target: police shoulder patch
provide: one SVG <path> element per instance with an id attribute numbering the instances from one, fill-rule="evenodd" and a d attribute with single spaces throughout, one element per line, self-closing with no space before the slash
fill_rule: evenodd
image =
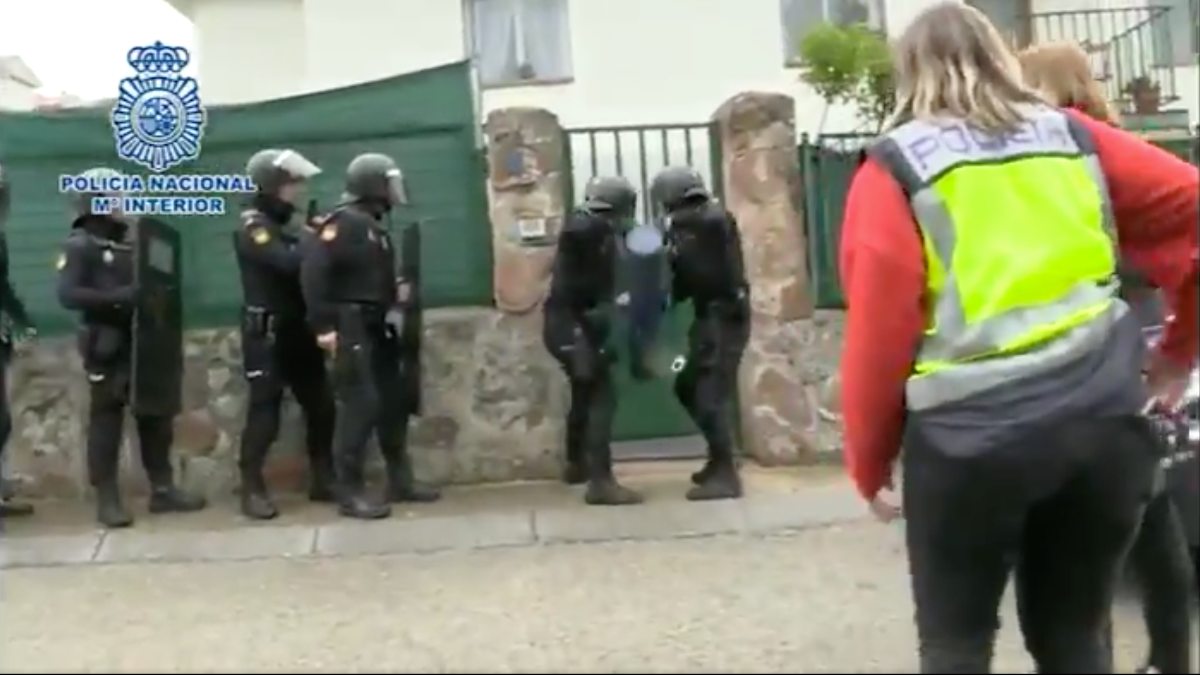
<path id="1" fill-rule="evenodd" d="M 263 245 L 269 242 L 271 238 L 269 231 L 265 228 L 260 226 L 251 230 L 251 237 L 254 243 L 259 245 Z"/>
<path id="2" fill-rule="evenodd" d="M 328 242 L 333 241 L 338 236 L 338 227 L 336 223 L 331 222 L 327 222 L 322 228 L 319 236 L 321 240 Z"/>

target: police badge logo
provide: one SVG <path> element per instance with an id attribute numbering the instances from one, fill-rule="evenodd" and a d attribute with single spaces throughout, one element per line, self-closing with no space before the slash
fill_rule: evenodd
<path id="1" fill-rule="evenodd" d="M 152 45 L 132 48 L 127 55 L 127 61 L 138 74 L 121 80 L 118 98 L 110 115 L 118 157 L 160 173 L 180 164 L 198 158 L 206 116 L 200 101 L 197 82 L 192 78 L 179 75 L 190 60 L 188 49 L 156 42 Z"/>

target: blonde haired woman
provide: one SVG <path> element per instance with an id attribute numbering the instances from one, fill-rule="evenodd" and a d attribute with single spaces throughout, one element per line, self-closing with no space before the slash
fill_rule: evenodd
<path id="1" fill-rule="evenodd" d="M 897 111 L 857 174 L 848 194 L 841 246 L 841 272 L 849 309 L 841 368 L 847 466 L 861 494 L 883 520 L 900 514 L 882 494 L 903 441 L 906 533 L 923 672 L 988 672 L 1000 602 L 1014 559 L 1021 559 L 1028 582 L 1027 610 L 1036 615 L 1039 672 L 1111 672 L 1111 655 L 1104 636 L 1119 561 L 1136 528 L 1157 464 L 1154 438 L 1139 413 L 1148 394 L 1139 378 L 1143 350 L 1139 325 L 1116 295 L 1115 249 L 1162 289 L 1175 315 L 1150 370 L 1150 393 L 1169 405 L 1179 398 L 1197 351 L 1197 220 L 1200 216 L 1200 180 L 1196 168 L 1110 125 L 1050 106 L 1022 80 L 1020 64 L 984 15 L 958 2 L 944 2 L 919 14 L 897 44 Z"/>
<path id="2" fill-rule="evenodd" d="M 1183 528 L 1170 495 L 1160 480 L 1160 490 L 1147 505 L 1138 534 L 1129 555 L 1129 564 L 1139 581 L 1143 595 L 1144 620 L 1151 641 L 1145 672 L 1184 673 L 1189 671 L 1191 650 L 1190 601 L 1194 573 Z M 1093 77 L 1087 54 L 1075 43 L 1057 42 L 1030 47 L 1019 54 L 1026 82 L 1058 106 L 1077 110 L 1101 122 L 1119 125 L 1119 115 L 1106 99 L 1101 85 Z M 1164 319 L 1160 299 L 1154 288 L 1131 269 L 1121 269 L 1121 294 L 1134 310 L 1142 326 L 1148 328 L 1161 325 Z M 1018 599 L 1024 594 L 1024 578 L 1018 574 Z M 1022 624 L 1039 619 L 1021 611 Z"/>

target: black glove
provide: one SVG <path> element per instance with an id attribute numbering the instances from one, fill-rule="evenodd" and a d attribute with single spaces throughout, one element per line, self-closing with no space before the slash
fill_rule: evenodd
<path id="1" fill-rule="evenodd" d="M 117 289 L 113 292 L 113 302 L 118 305 L 129 306 L 136 305 L 140 297 L 140 288 L 135 284 L 131 284 Z"/>

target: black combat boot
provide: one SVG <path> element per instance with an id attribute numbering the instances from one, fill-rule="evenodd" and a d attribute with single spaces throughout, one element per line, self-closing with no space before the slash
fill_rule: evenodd
<path id="1" fill-rule="evenodd" d="M 0 478 L 0 517 L 18 517 L 32 515 L 34 511 L 34 507 L 30 504 L 23 502 L 15 501 L 16 493 L 15 485 L 11 481 Z"/>
<path id="2" fill-rule="evenodd" d="M 738 471 L 731 452 L 714 453 L 714 455 L 699 473 L 702 480 L 687 492 L 686 498 L 691 501 L 699 501 L 740 498 L 743 493 L 742 485 Z"/>
<path id="3" fill-rule="evenodd" d="M 32 515 L 34 512 L 34 507 L 30 504 L 12 500 L 8 498 L 0 498 L 0 517 L 19 517 Z"/>
<path id="4" fill-rule="evenodd" d="M 310 487 L 308 495 L 310 502 L 332 503 L 336 501 L 335 487 L 336 483 L 332 459 L 327 457 L 315 457 L 310 460 Z"/>
<path id="5" fill-rule="evenodd" d="M 107 528 L 124 528 L 133 524 L 133 518 L 123 507 L 118 487 L 114 482 L 96 486 L 97 519 L 100 524 Z"/>
<path id="6" fill-rule="evenodd" d="M 588 479 L 588 467 L 586 459 L 576 439 L 568 438 L 568 444 L 566 450 L 566 462 L 562 477 L 563 481 L 569 485 L 577 485 L 586 483 Z"/>
<path id="7" fill-rule="evenodd" d="M 340 514 L 344 517 L 367 520 L 387 518 L 392 513 L 389 505 L 375 502 L 367 498 L 361 490 L 355 491 L 344 488 L 339 488 L 338 505 Z"/>
<path id="8" fill-rule="evenodd" d="M 691 474 L 691 482 L 695 485 L 700 485 L 706 482 L 716 469 L 717 465 L 716 461 L 711 458 L 711 451 L 710 453 L 710 459 L 707 460 L 701 469 Z"/>
<path id="9" fill-rule="evenodd" d="M 611 450 L 607 444 L 589 454 L 589 477 L 584 499 L 588 505 L 608 505 L 613 506 L 637 504 L 642 502 L 643 498 L 641 494 L 618 483 L 612 471 Z"/>
<path id="10" fill-rule="evenodd" d="M 241 494 L 241 510 L 246 517 L 257 520 L 269 520 L 278 516 L 278 510 L 269 495 L 261 473 L 257 471 L 253 472 L 245 472 L 242 477 Z"/>
<path id="11" fill-rule="evenodd" d="M 585 462 L 577 460 L 572 460 L 568 459 L 564 469 L 562 478 L 565 483 L 569 485 L 578 485 L 587 482 L 588 478 L 588 471 Z"/>
<path id="12" fill-rule="evenodd" d="M 148 508 L 150 513 L 187 512 L 199 511 L 205 508 L 207 503 L 205 498 L 180 489 L 174 486 L 173 482 L 164 480 L 153 484 Z"/>
<path id="13" fill-rule="evenodd" d="M 387 462 L 387 500 L 392 503 L 407 502 L 427 503 L 439 500 L 441 495 L 437 489 L 415 480 L 407 452 L 402 452 L 399 456 Z"/>

